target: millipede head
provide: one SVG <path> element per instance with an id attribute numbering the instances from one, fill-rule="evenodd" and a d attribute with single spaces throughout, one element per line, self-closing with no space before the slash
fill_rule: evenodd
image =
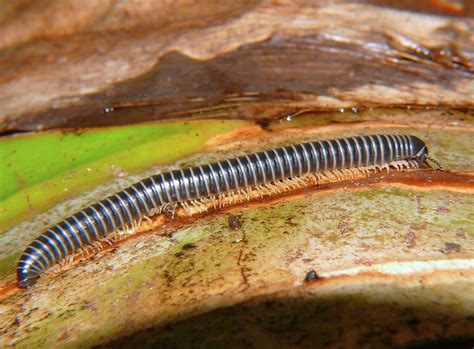
<path id="1" fill-rule="evenodd" d="M 424 164 L 431 168 L 433 168 L 428 161 L 430 161 L 435 164 L 438 170 L 443 170 L 443 168 L 441 164 L 436 160 L 429 156 L 429 152 L 427 147 L 424 142 L 420 139 L 414 136 L 411 136 L 411 141 L 413 148 L 413 150 L 412 148 L 414 154 L 413 159 L 417 161 L 420 165 Z"/>
<path id="2" fill-rule="evenodd" d="M 434 168 L 428 161 L 436 165 L 436 169 L 442 171 L 443 167 L 440 163 L 440 162 L 433 158 L 429 156 L 429 155 L 427 150 L 425 146 L 422 150 L 423 152 L 420 154 L 416 154 L 414 158 L 419 164 L 419 165 L 423 165 L 424 164 L 430 168 Z"/>

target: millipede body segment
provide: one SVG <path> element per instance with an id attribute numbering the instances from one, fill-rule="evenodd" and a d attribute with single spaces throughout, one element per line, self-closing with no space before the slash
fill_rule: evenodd
<path id="1" fill-rule="evenodd" d="M 290 145 L 204 165 L 166 172 L 147 178 L 77 213 L 48 229 L 31 243 L 22 254 L 17 264 L 17 276 L 19 287 L 30 287 L 51 266 L 70 257 L 70 256 L 95 242 L 105 239 L 116 231 L 128 229 L 145 217 L 161 212 L 164 207 L 177 204 L 187 205 L 211 198 L 248 192 L 254 189 L 275 187 L 280 181 L 360 169 L 388 167 L 392 165 L 398 168 L 397 162 L 413 163 L 419 166 L 429 159 L 427 146 L 419 138 L 409 135 L 387 135 L 358 136 Z"/>

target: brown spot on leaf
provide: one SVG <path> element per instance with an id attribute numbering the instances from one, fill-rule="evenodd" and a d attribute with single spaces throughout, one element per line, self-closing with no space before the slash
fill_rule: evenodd
<path id="1" fill-rule="evenodd" d="M 341 221 L 337 226 L 337 229 L 340 231 L 341 235 L 347 235 L 351 233 L 354 229 L 349 226 L 346 222 Z"/>
<path id="2" fill-rule="evenodd" d="M 239 216 L 231 214 L 228 217 L 228 225 L 230 229 L 235 230 L 239 230 L 242 226 L 242 222 Z"/>
<path id="3" fill-rule="evenodd" d="M 191 243 L 187 243 L 183 245 L 182 248 L 183 250 L 187 250 L 191 249 L 196 248 L 196 245 L 195 245 Z"/>
<path id="4" fill-rule="evenodd" d="M 406 243 L 408 248 L 414 248 L 416 245 L 417 236 L 414 232 L 410 232 L 406 234 L 404 238 L 405 242 Z"/>
<path id="5" fill-rule="evenodd" d="M 460 252 L 461 248 L 461 247 L 459 244 L 447 242 L 444 247 L 440 251 L 445 254 L 457 253 Z"/>
<path id="6" fill-rule="evenodd" d="M 178 252 L 174 254 L 175 257 L 180 258 L 185 254 L 182 252 Z"/>

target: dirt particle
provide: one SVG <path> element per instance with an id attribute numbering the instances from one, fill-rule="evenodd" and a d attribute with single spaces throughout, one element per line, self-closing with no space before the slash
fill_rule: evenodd
<path id="1" fill-rule="evenodd" d="M 285 222 L 285 224 L 289 225 L 290 226 L 298 226 L 299 224 L 295 222 L 291 221 L 295 218 L 297 217 L 291 216 L 293 217 L 288 217 Z"/>
<path id="2" fill-rule="evenodd" d="M 310 269 L 312 270 L 308 271 L 306 275 L 305 274 L 304 282 L 307 283 L 316 281 L 321 279 L 321 278 L 314 269 Z"/>
<path id="3" fill-rule="evenodd" d="M 446 242 L 444 248 L 440 249 L 440 253 L 441 252 L 445 254 L 457 253 L 460 252 L 461 248 L 462 247 L 458 244 L 454 243 Z"/>
<path id="4" fill-rule="evenodd" d="M 234 215 L 230 214 L 228 217 L 228 225 L 230 229 L 235 230 L 239 230 L 242 226 L 242 222 L 239 216 Z"/>
<path id="5" fill-rule="evenodd" d="M 188 250 L 196 248 L 196 245 L 195 245 L 191 243 L 187 243 L 182 246 L 182 250 Z"/>
<path id="6" fill-rule="evenodd" d="M 341 222 L 337 225 L 337 229 L 340 231 L 341 235 L 347 235 L 351 233 L 354 229 L 349 226 L 346 222 Z"/>

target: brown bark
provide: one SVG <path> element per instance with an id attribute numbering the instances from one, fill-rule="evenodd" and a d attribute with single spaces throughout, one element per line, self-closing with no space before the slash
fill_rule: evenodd
<path id="1" fill-rule="evenodd" d="M 146 5 L 108 1 L 74 1 L 14 2 L 6 4 L 0 24 L 0 90 L 0 132 L 56 128 L 125 124 L 150 120 L 200 117 L 277 118 L 304 110 L 358 109 L 379 106 L 428 106 L 472 108 L 474 99 L 472 86 L 474 37 L 471 2 L 425 1 L 420 2 L 358 1 L 205 2 L 158 2 Z"/>

